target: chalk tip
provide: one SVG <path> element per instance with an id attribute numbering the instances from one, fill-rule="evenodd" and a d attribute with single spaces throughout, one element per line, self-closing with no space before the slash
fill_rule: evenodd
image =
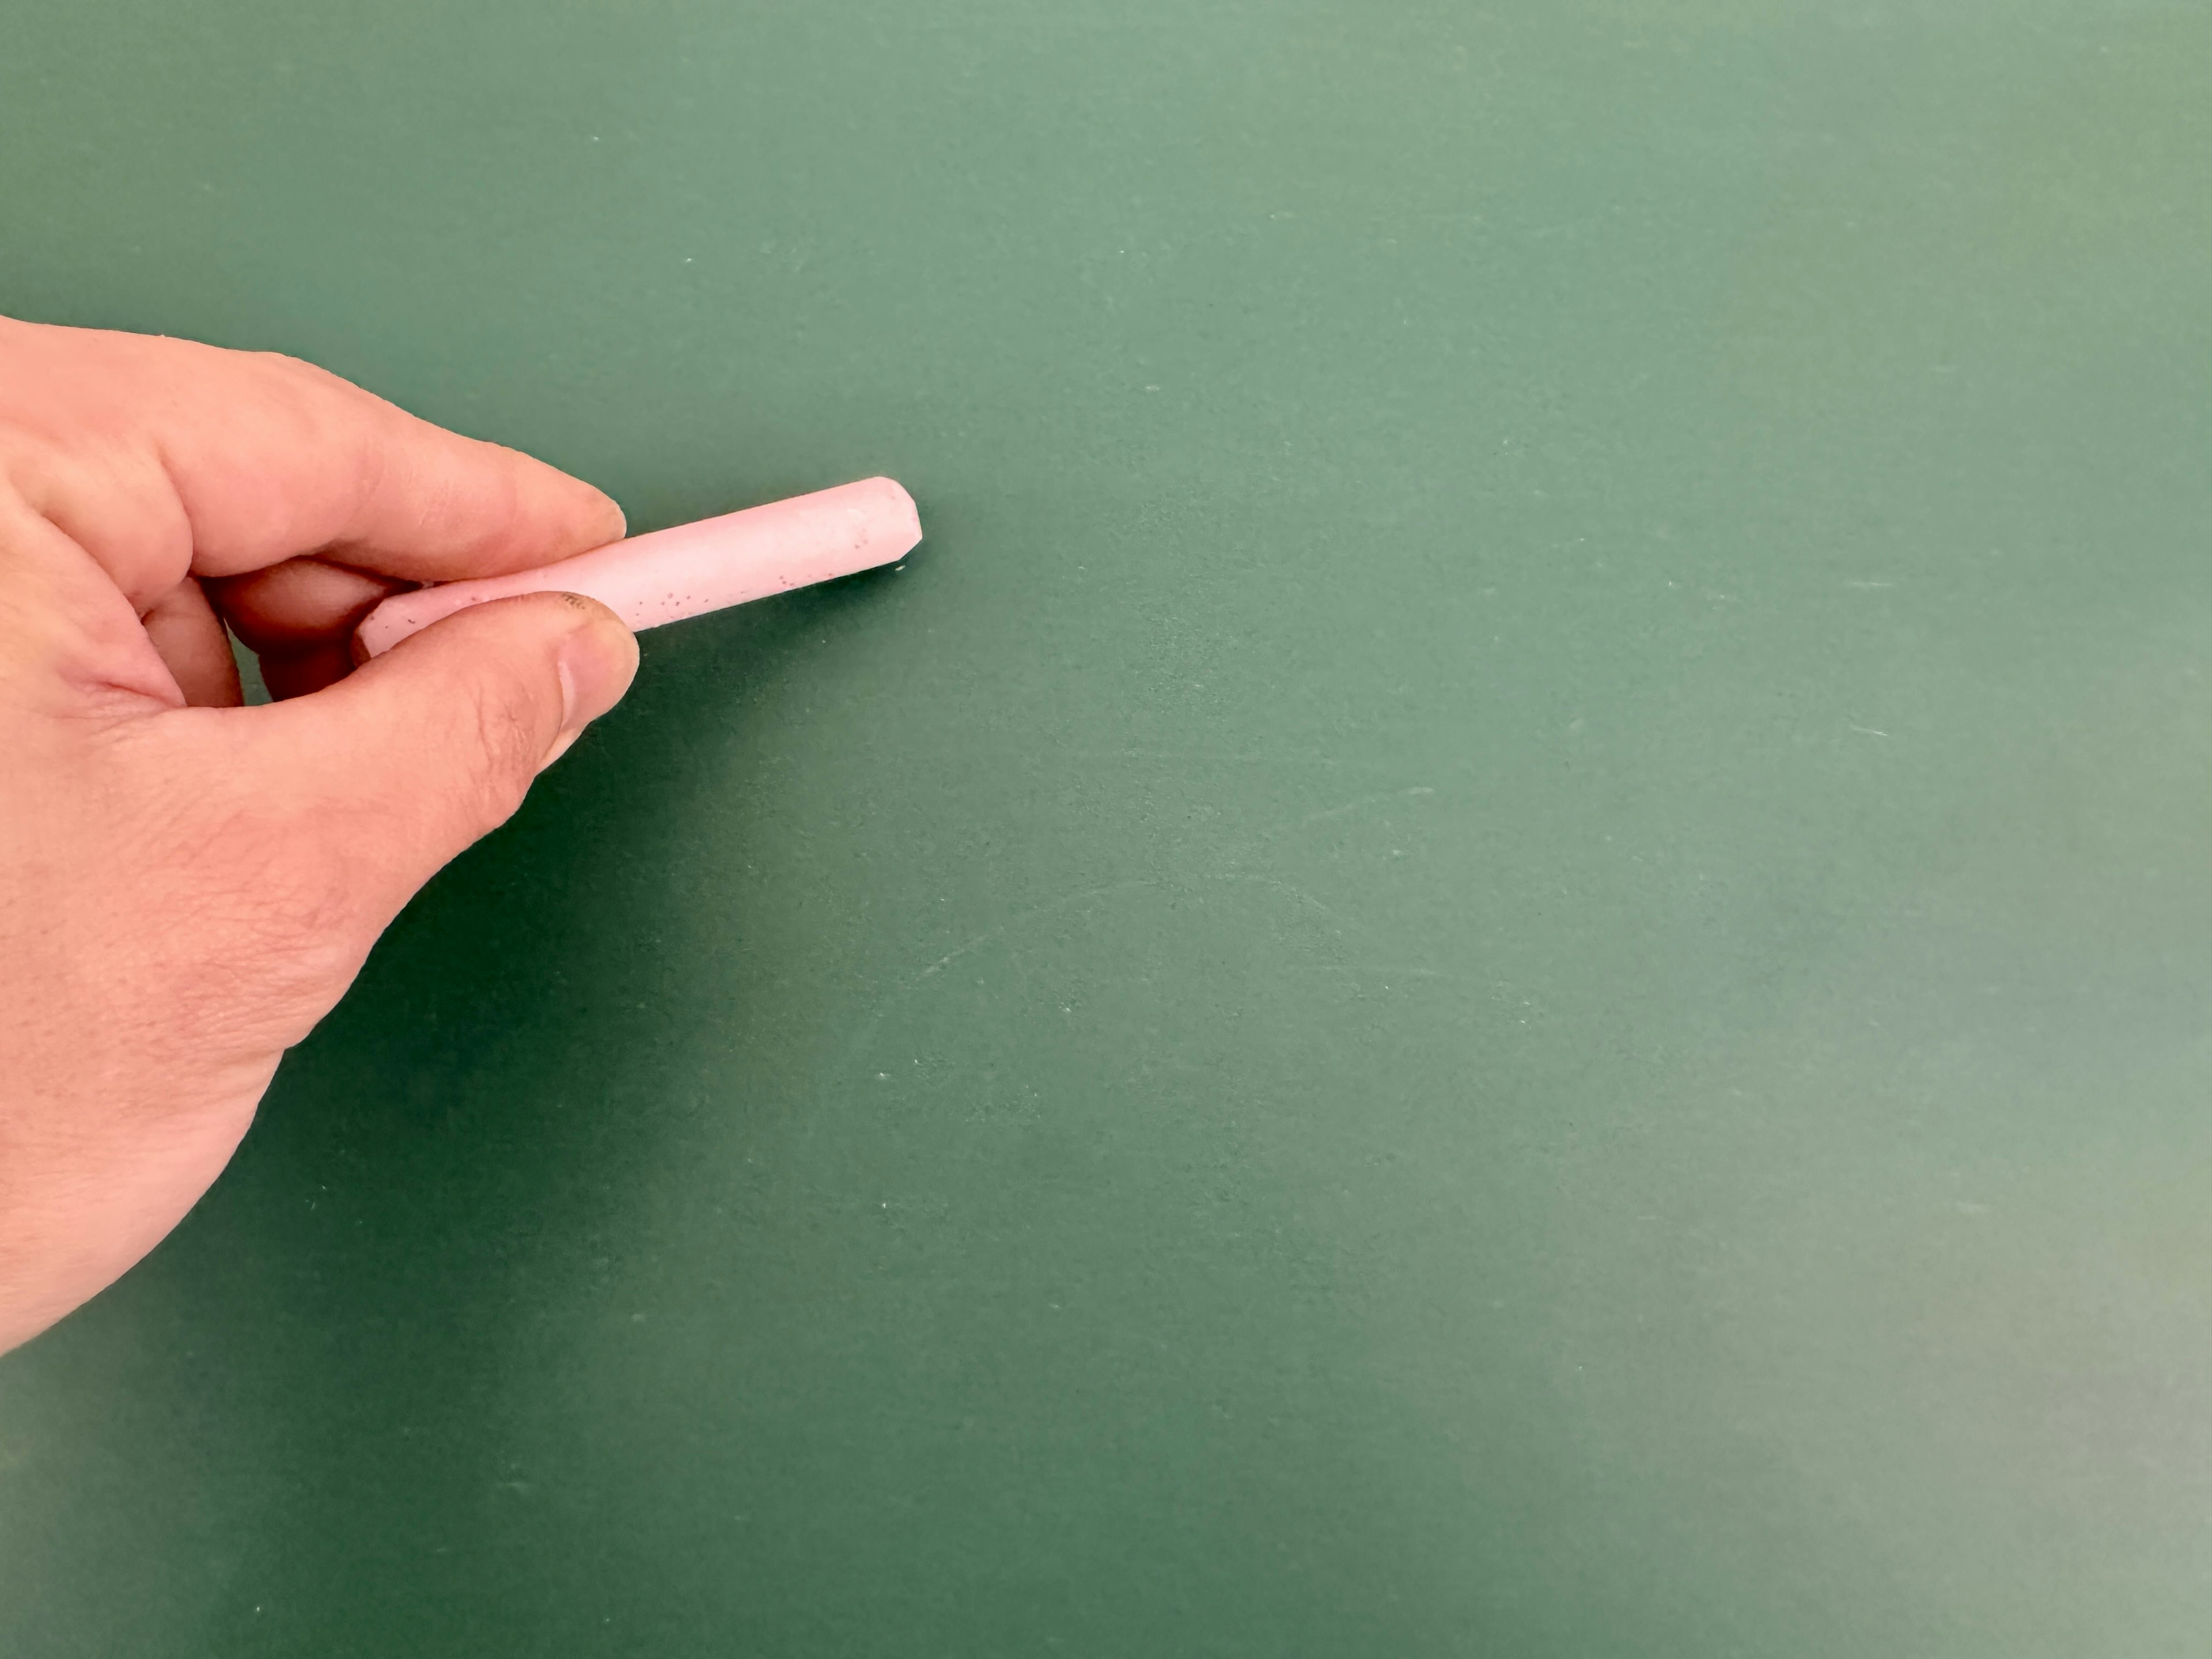
<path id="1" fill-rule="evenodd" d="M 896 514 L 896 526 L 898 535 L 905 543 L 902 554 L 921 542 L 923 537 L 917 505 L 910 493 L 897 480 L 880 476 L 866 481 L 866 485 L 876 489 L 883 498 L 884 505 Z"/>

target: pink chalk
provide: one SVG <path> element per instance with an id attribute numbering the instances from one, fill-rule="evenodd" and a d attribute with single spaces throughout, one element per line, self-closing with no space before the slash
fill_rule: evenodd
<path id="1" fill-rule="evenodd" d="M 635 630 L 663 624 L 879 566 L 904 556 L 921 538 L 916 507 L 906 490 L 891 478 L 878 477 L 630 538 L 538 568 L 507 575 L 444 583 L 390 597 L 371 611 L 356 629 L 356 653 L 364 659 L 381 653 L 410 634 L 466 607 L 493 599 L 540 592 L 574 592 L 601 601 Z"/>

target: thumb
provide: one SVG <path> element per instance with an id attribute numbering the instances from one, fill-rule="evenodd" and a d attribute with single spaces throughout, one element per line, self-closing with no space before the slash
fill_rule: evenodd
<path id="1" fill-rule="evenodd" d="M 635 637 L 606 606 L 574 593 L 541 593 L 485 603 L 427 628 L 331 686 L 305 696 L 239 714 L 258 717 L 254 757 L 267 783 L 321 821 L 329 852 L 349 861 L 393 913 L 441 866 L 513 815 L 533 779 L 628 690 L 639 661 Z"/>

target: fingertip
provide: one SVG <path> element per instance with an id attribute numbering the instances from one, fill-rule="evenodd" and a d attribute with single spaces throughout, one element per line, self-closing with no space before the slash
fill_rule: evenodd
<path id="1" fill-rule="evenodd" d="M 563 702 L 562 732 L 568 738 L 613 708 L 626 693 L 635 678 L 641 654 L 635 635 L 613 611 L 599 601 L 582 595 L 564 592 L 555 596 L 579 616 L 580 623 L 562 642 L 556 662 Z"/>
<path id="2" fill-rule="evenodd" d="M 313 556 L 293 558 L 260 570 L 205 582 L 219 612 L 243 641 L 258 653 L 291 653 L 344 637 L 384 599 L 411 584 Z"/>
<path id="3" fill-rule="evenodd" d="M 640 653 L 635 635 L 615 612 L 595 598 L 550 589 L 472 605 L 408 634 L 381 651 L 368 652 L 357 629 L 344 651 L 355 672 L 390 672 L 386 665 L 397 659 L 417 671 L 434 658 L 486 670 L 498 664 L 528 678 L 550 668 L 559 690 L 559 730 L 576 729 L 607 711 L 625 694 L 636 672 Z"/>
<path id="4" fill-rule="evenodd" d="M 525 568 L 598 548 L 625 538 L 626 516 L 613 498 L 594 485 L 526 453 L 495 445 L 518 470 L 524 509 L 506 554 L 522 553 L 527 562 L 514 568 Z"/>
<path id="5" fill-rule="evenodd" d="M 605 545 L 625 538 L 627 532 L 626 513 L 611 495 L 586 483 L 586 488 L 595 499 L 596 515 L 594 520 L 590 546 Z"/>

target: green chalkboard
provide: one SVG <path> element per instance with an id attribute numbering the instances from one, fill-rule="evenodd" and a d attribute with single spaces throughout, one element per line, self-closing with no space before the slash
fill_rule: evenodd
<path id="1" fill-rule="evenodd" d="M 635 694 L 402 918 L 338 1012 L 288 1062 L 234 1167 L 173 1238 L 114 1291 L 0 1365 L 0 1652 L 59 1656 L 2142 1656 L 2202 1653 L 2212 1605 L 2212 15 L 2199 0 L 17 0 L 0 46 L 0 311 L 297 352 L 447 424 L 529 448 L 609 488 L 646 528 L 882 471 L 915 489 L 929 538 L 908 567 L 651 635 Z"/>

